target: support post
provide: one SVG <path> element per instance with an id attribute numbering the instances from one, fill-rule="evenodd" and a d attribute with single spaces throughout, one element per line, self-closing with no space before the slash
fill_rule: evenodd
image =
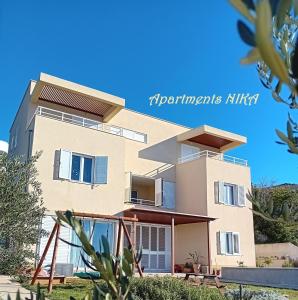
<path id="1" fill-rule="evenodd" d="M 42 265 L 44 261 L 50 246 L 54 236 L 57 230 L 58 225 L 56 222 L 55 224 L 50 235 L 44 250 L 40 260 L 36 269 L 33 277 L 31 283 L 31 285 L 34 285 L 35 282 L 41 269 Z"/>
<path id="2" fill-rule="evenodd" d="M 122 228 L 121 221 L 119 218 L 118 225 L 118 231 L 117 240 L 116 253 L 116 257 L 118 257 L 120 253 L 121 236 L 122 230 Z"/>
<path id="3" fill-rule="evenodd" d="M 54 247 L 53 251 L 53 255 L 51 264 L 51 268 L 50 273 L 48 287 L 48 292 L 51 293 L 52 289 L 54 273 L 55 273 L 55 267 L 57 254 L 57 250 L 59 241 L 60 229 L 60 224 L 57 224 L 57 230 L 56 234 Z"/>
<path id="4" fill-rule="evenodd" d="M 175 271 L 174 265 L 175 263 L 175 251 L 174 247 L 175 241 L 175 235 L 174 230 L 175 224 L 174 217 L 172 217 L 171 220 L 171 274 L 174 275 Z"/>
<path id="5" fill-rule="evenodd" d="M 137 228 L 135 220 L 133 223 L 133 249 L 135 249 L 136 251 L 137 247 L 137 241 L 136 236 L 137 238 L 136 232 Z M 134 271 L 135 273 L 135 269 L 136 265 L 134 261 L 134 263 Z M 134 215 L 134 219 L 138 218 L 137 217 L 135 213 Z"/>
<path id="6" fill-rule="evenodd" d="M 121 223 L 123 227 L 124 231 L 125 234 L 128 240 L 129 245 L 130 245 L 134 260 L 138 270 L 138 272 L 141 278 L 142 276 L 143 278 L 143 274 L 141 268 L 139 264 L 136 260 L 136 255 L 135 250 L 132 243 L 131 239 L 125 224 L 123 220 L 121 220 Z"/>
<path id="7" fill-rule="evenodd" d="M 207 242 L 208 258 L 208 273 L 211 274 L 211 262 L 210 247 L 210 221 L 208 221 L 207 224 Z"/>

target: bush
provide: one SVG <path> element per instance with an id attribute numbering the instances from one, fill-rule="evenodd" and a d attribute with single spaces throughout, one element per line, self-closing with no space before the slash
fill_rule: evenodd
<path id="1" fill-rule="evenodd" d="M 277 293 L 270 291 L 262 290 L 256 291 L 246 289 L 242 291 L 242 299 L 245 300 L 288 300 L 288 298 Z M 240 298 L 240 293 L 239 289 L 234 289 L 232 290 L 228 290 L 225 294 L 226 298 L 229 300 L 239 300 Z"/>
<path id="2" fill-rule="evenodd" d="M 293 267 L 298 268 L 298 259 L 297 259 L 293 261 Z"/>
<path id="3" fill-rule="evenodd" d="M 180 279 L 169 277 L 171 276 L 159 277 L 133 278 L 131 288 L 132 293 L 136 298 L 134 299 L 155 300 L 195 300 L 199 299 L 210 300 L 222 300 L 224 299 L 219 293 L 217 289 L 209 289 L 205 287 L 200 288 L 192 286 L 188 283 Z"/>

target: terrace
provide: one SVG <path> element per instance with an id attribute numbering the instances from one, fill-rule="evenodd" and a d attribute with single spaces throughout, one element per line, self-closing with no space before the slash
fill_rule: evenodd
<path id="1" fill-rule="evenodd" d="M 147 135 L 143 133 L 128 129 L 105 123 L 82 117 L 77 115 L 66 113 L 57 110 L 46 108 L 39 105 L 34 114 L 37 115 L 48 118 L 53 119 L 64 122 L 69 123 L 87 128 L 100 131 L 119 136 L 135 141 L 143 143 L 147 143 Z"/>

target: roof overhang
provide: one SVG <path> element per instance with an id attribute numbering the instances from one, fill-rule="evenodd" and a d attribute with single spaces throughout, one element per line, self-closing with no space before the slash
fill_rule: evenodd
<path id="1" fill-rule="evenodd" d="M 138 222 L 147 223 L 159 224 L 170 225 L 172 222 L 172 217 L 174 220 L 174 225 L 186 224 L 199 223 L 213 221 L 216 219 L 206 216 L 193 214 L 183 213 L 167 210 L 163 210 L 159 208 L 152 208 L 150 209 L 133 207 L 128 209 L 124 211 L 124 217 L 132 217 L 137 216 Z"/>
<path id="2" fill-rule="evenodd" d="M 220 151 L 224 151 L 229 150 L 243 144 L 246 144 L 247 140 L 246 137 L 226 131 L 215 128 L 207 125 L 203 125 L 203 126 L 187 131 L 177 136 L 177 142 L 184 142 L 188 141 L 193 142 L 210 147 L 219 149 Z"/>
<path id="3" fill-rule="evenodd" d="M 109 94 L 90 88 L 68 81 L 47 74 L 41 73 L 38 81 L 37 81 L 32 94 L 32 102 L 37 102 L 41 100 L 57 104 L 100 116 L 103 117 L 103 121 L 108 121 L 122 109 L 125 105 L 125 100 L 119 97 Z"/>

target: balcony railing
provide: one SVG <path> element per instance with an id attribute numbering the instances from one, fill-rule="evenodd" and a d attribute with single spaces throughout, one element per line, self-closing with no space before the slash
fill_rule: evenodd
<path id="1" fill-rule="evenodd" d="M 205 151 L 200 151 L 200 152 L 185 156 L 178 159 L 178 163 L 183 163 L 201 158 L 202 157 L 206 157 L 214 159 L 231 163 L 246 166 L 248 166 L 248 161 L 246 160 L 231 156 L 223 154 L 224 153 L 219 153 L 207 150 L 203 150 Z"/>
<path id="2" fill-rule="evenodd" d="M 134 204 L 138 204 L 142 205 L 155 206 L 155 201 L 151 200 L 142 199 L 136 198 L 131 198 L 129 202 L 127 203 Z"/>
<path id="3" fill-rule="evenodd" d="M 105 132 L 111 134 L 121 136 L 125 138 L 144 143 L 147 143 L 147 135 L 139 132 L 109 124 L 97 121 L 79 116 L 72 114 L 70 114 L 55 110 L 39 106 L 34 114 L 49 118 L 65 122 L 84 127 L 96 130 Z"/>

